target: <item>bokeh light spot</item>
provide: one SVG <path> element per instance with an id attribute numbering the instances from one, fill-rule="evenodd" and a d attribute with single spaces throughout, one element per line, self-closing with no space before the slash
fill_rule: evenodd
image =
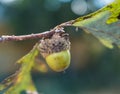
<path id="1" fill-rule="evenodd" d="M 115 0 L 95 0 L 93 1 L 96 7 L 100 8 L 114 1 Z"/>
<path id="2" fill-rule="evenodd" d="M 84 15 L 86 13 L 87 9 L 87 2 L 86 4 L 85 0 L 73 0 L 73 2 L 71 4 L 71 8 L 74 13 L 78 15 Z"/>
<path id="3" fill-rule="evenodd" d="M 0 0 L 0 2 L 7 4 L 9 4 L 15 2 L 17 0 Z"/>

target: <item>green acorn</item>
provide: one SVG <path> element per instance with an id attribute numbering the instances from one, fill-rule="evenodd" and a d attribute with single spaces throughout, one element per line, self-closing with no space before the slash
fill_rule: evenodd
<path id="1" fill-rule="evenodd" d="M 70 46 L 69 35 L 66 33 L 61 32 L 63 33 L 61 33 L 57 32 L 54 34 L 49 38 L 43 39 L 41 40 L 39 45 L 38 48 L 39 49 L 41 54 L 45 59 L 47 63 L 51 69 L 57 72 L 59 72 L 63 71 L 69 67 L 70 63 L 71 56 L 70 53 Z"/>

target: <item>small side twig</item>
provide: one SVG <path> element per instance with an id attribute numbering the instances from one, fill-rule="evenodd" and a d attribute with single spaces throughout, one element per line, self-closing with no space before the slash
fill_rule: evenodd
<path id="1" fill-rule="evenodd" d="M 50 30 L 51 31 L 46 31 L 42 33 L 33 34 L 25 35 L 16 36 L 14 35 L 8 36 L 10 35 L 4 35 L 0 37 L 0 42 L 13 41 L 20 41 L 30 39 L 36 39 L 46 37 L 48 37 L 52 35 L 56 32 L 62 32 L 64 28 L 62 27 L 68 26 L 72 26 L 72 24 L 74 20 L 73 20 L 66 22 L 56 26 L 56 27 Z"/>

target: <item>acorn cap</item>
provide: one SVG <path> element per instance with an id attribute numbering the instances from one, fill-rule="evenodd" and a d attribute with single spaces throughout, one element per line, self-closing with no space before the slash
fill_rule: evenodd
<path id="1" fill-rule="evenodd" d="M 61 52 L 62 51 L 69 50 L 70 48 L 69 34 L 68 34 L 64 32 L 60 33 L 61 32 L 57 32 L 54 34 L 49 38 L 47 38 L 40 40 L 40 44 L 38 45 L 38 49 L 39 49 L 41 54 L 44 58 L 49 55 L 53 53 Z"/>

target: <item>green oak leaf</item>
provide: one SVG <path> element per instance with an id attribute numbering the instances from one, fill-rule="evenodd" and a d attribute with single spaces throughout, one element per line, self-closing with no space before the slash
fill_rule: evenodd
<path id="1" fill-rule="evenodd" d="M 119 21 L 120 17 L 120 0 L 115 0 L 115 1 L 101 9 L 93 13 L 86 16 L 85 16 L 75 19 L 74 23 L 73 21 L 73 26 L 79 27 L 88 32 L 91 33 L 103 43 L 106 47 L 113 48 L 113 44 L 118 45 L 116 46 L 120 47 L 120 19 Z"/>

